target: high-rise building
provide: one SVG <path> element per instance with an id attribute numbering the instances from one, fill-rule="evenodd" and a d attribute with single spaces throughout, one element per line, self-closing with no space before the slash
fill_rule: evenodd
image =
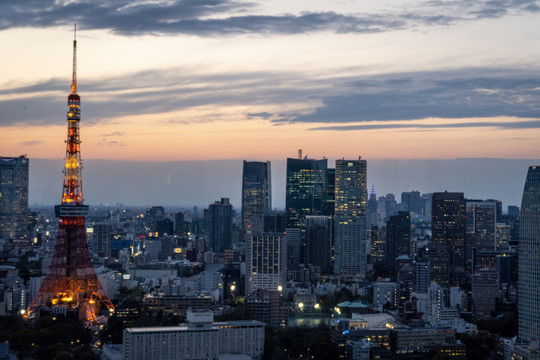
<path id="1" fill-rule="evenodd" d="M 301 229 L 297 228 L 287 228 L 284 235 L 286 239 L 287 247 L 287 270 L 295 270 L 300 268 L 300 264 L 304 264 L 304 248 L 302 240 L 302 233 Z"/>
<path id="2" fill-rule="evenodd" d="M 287 158 L 286 184 L 286 196 L 287 228 L 298 228 L 302 226 L 306 215 L 331 215 L 331 201 L 327 198 L 329 197 L 327 183 L 329 177 L 327 173 L 327 159 L 317 160 L 305 158 Z"/>
<path id="3" fill-rule="evenodd" d="M 232 225 L 233 213 L 232 206 L 229 201 L 229 198 L 221 198 L 221 200 L 209 205 L 209 208 L 204 210 L 205 226 L 205 230 L 208 240 L 208 244 L 211 250 L 217 253 L 223 253 L 225 249 L 230 249 L 232 245 Z"/>
<path id="4" fill-rule="evenodd" d="M 93 253 L 97 254 L 103 257 L 111 257 L 110 248 L 112 233 L 112 227 L 109 223 L 105 222 L 100 222 L 93 225 L 93 229 L 92 238 L 92 249 Z"/>
<path id="5" fill-rule="evenodd" d="M 429 262 L 424 261 L 420 261 L 413 264 L 413 274 L 414 278 L 413 289 L 415 292 L 422 293 L 427 293 L 431 282 L 431 268 Z"/>
<path id="6" fill-rule="evenodd" d="M 331 251 L 332 247 L 332 236 L 333 232 L 332 227 L 332 218 L 329 216 L 306 216 L 306 241 L 307 245 L 306 258 L 307 265 L 320 267 L 320 272 L 323 274 L 327 274 L 331 272 L 331 261 L 332 255 Z"/>
<path id="7" fill-rule="evenodd" d="M 524 188 L 521 207 L 520 224 L 519 251 L 518 304 L 518 335 L 519 339 L 525 341 L 540 340 L 540 297 L 538 291 L 540 287 L 540 263 L 539 259 L 540 249 L 540 166 L 529 166 Z"/>
<path id="8" fill-rule="evenodd" d="M 466 223 L 466 206 L 463 193 L 449 192 L 433 193 L 432 200 L 432 241 L 443 246 L 436 254 L 447 257 L 446 261 L 442 259 L 435 262 L 430 260 L 432 266 L 437 262 L 448 263 L 449 267 L 447 274 L 432 271 L 432 280 L 438 282 L 441 286 L 459 285 L 463 282 L 465 271 L 465 245 Z M 445 278 L 438 278 L 439 275 Z"/>
<path id="9" fill-rule="evenodd" d="M 520 215 L 520 210 L 518 206 L 513 205 L 509 205 L 507 208 L 507 212 L 509 216 L 515 217 L 519 217 Z"/>
<path id="10" fill-rule="evenodd" d="M 253 162 L 243 161 L 242 189 L 242 228 L 247 231 L 258 232 L 263 232 L 264 228 L 264 216 L 271 212 L 271 165 L 270 161 L 264 162 Z"/>
<path id="11" fill-rule="evenodd" d="M 24 240 L 28 240 L 28 189 L 29 167 L 29 160 L 26 156 L 22 155 L 18 157 L 0 157 L 0 239 Z"/>
<path id="12" fill-rule="evenodd" d="M 497 203 L 493 201 L 466 200 L 466 211 L 467 217 L 466 228 L 468 239 L 470 234 L 474 236 L 471 237 L 472 243 L 467 245 L 480 251 L 494 251 L 496 247 L 496 225 Z"/>
<path id="13" fill-rule="evenodd" d="M 396 258 L 402 255 L 410 255 L 410 234 L 411 224 L 409 211 L 399 211 L 396 215 L 392 215 L 387 222 L 386 233 L 386 241 L 387 261 L 393 265 Z"/>
<path id="14" fill-rule="evenodd" d="M 472 274 L 472 290 L 471 295 L 473 312 L 477 320 L 489 319 L 491 315 L 491 312 L 495 310 L 496 300 L 499 296 L 500 291 L 499 288 L 499 277 L 496 269 L 490 268 L 486 268 L 482 269 L 479 269 Z"/>
<path id="15" fill-rule="evenodd" d="M 371 228 L 370 233 L 371 255 L 371 259 L 374 265 L 382 265 L 386 260 L 386 228 L 380 228 L 374 224 Z"/>
<path id="16" fill-rule="evenodd" d="M 246 245 L 246 296 L 257 290 L 269 290 L 271 291 L 284 289 L 285 285 L 287 270 L 287 253 L 287 248 L 286 239 L 282 233 L 264 233 L 260 234 L 252 234 L 248 240 Z"/>
<path id="17" fill-rule="evenodd" d="M 402 210 L 405 211 L 412 212 L 416 214 L 423 214 L 423 202 L 420 193 L 417 191 L 412 191 L 410 192 L 402 192 L 401 197 L 401 202 Z"/>
<path id="18" fill-rule="evenodd" d="M 334 234 L 335 242 L 334 273 L 365 276 L 367 268 L 367 161 L 359 159 L 357 160 L 336 160 L 335 206 Z"/>
<path id="19" fill-rule="evenodd" d="M 368 228 L 370 228 L 376 225 L 379 225 L 378 212 L 378 204 L 375 191 L 374 184 L 372 184 L 372 186 L 367 204 L 367 218 Z"/>

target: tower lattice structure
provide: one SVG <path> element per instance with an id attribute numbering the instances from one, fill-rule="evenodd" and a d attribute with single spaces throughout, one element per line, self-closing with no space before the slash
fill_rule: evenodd
<path id="1" fill-rule="evenodd" d="M 104 305 L 110 312 L 114 312 L 114 307 L 100 283 L 93 267 L 86 237 L 85 217 L 88 213 L 88 206 L 83 204 L 83 192 L 82 187 L 79 124 L 80 120 L 80 97 L 77 93 L 76 36 L 73 43 L 73 70 L 71 88 L 71 92 L 68 97 L 68 111 L 67 116 L 68 128 L 62 198 L 61 204 L 55 207 L 56 216 L 60 218 L 58 234 L 53 257 L 49 270 L 38 292 L 32 301 L 27 312 L 27 316 L 34 316 L 39 309 L 49 309 L 54 312 L 79 311 L 79 319 L 93 323 Z"/>

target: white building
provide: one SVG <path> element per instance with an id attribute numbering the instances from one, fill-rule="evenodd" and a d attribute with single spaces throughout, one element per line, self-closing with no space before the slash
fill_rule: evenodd
<path id="1" fill-rule="evenodd" d="M 248 241 L 246 252 L 246 295 L 258 289 L 277 290 L 281 287 L 285 289 L 285 283 L 287 271 L 286 260 L 286 255 L 287 243 L 285 237 L 279 233 L 265 233 L 261 234 L 253 234 Z"/>
<path id="2" fill-rule="evenodd" d="M 125 360 L 180 360 L 184 359 L 211 360 L 226 354 L 239 354 L 246 355 L 254 359 L 261 359 L 264 348 L 264 323 L 256 321 L 234 321 L 219 323 L 213 321 L 213 312 L 206 310 L 200 310 L 196 311 L 188 310 L 187 315 L 188 323 L 180 326 L 135 328 L 125 329 L 123 335 L 123 351 Z"/>

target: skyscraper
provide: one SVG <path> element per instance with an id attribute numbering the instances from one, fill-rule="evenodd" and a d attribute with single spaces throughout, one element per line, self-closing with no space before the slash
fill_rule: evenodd
<path id="1" fill-rule="evenodd" d="M 392 270 L 394 268 L 395 259 L 402 255 L 410 255 L 410 234 L 411 224 L 409 211 L 399 211 L 396 215 L 392 215 L 387 222 L 386 233 L 386 238 L 387 262 L 392 265 Z"/>
<path id="2" fill-rule="evenodd" d="M 432 280 L 438 282 L 441 286 L 460 285 L 463 280 L 465 272 L 465 245 L 466 223 L 466 206 L 463 193 L 439 192 L 432 195 L 432 241 L 442 246 L 436 254 L 447 257 L 447 260 L 439 259 L 444 263 L 448 263 L 449 267 L 447 274 L 436 271 L 432 271 Z M 436 263 L 435 259 L 430 259 L 432 266 Z"/>
<path id="3" fill-rule="evenodd" d="M 335 218 L 334 222 L 335 238 L 334 273 L 365 276 L 367 260 L 367 161 L 360 159 L 356 160 L 336 160 L 335 195 Z"/>
<path id="4" fill-rule="evenodd" d="M 16 157 L 0 157 L 0 239 L 25 240 L 28 236 L 28 190 L 29 160 L 23 155 Z"/>
<path id="5" fill-rule="evenodd" d="M 539 257 L 540 251 L 540 166 L 530 166 L 528 170 L 523 193 L 521 208 L 521 215 L 519 245 L 519 250 L 518 305 L 518 333 L 519 339 L 523 341 L 540 340 L 540 297 L 538 291 L 540 287 L 540 261 Z"/>
<path id="6" fill-rule="evenodd" d="M 242 189 L 242 228 L 247 231 L 258 232 L 262 232 L 264 227 L 264 216 L 271 212 L 271 165 L 270 161 L 264 162 L 253 162 L 243 161 Z"/>
<path id="7" fill-rule="evenodd" d="M 229 201 L 229 198 L 221 198 L 221 201 L 216 201 L 212 204 L 210 204 L 208 209 L 205 209 L 205 230 L 208 240 L 208 244 L 211 250 L 217 253 L 223 253 L 225 249 L 230 249 L 232 245 L 232 221 L 233 215 L 232 206 Z"/>
<path id="8" fill-rule="evenodd" d="M 495 251 L 496 245 L 495 239 L 496 235 L 496 225 L 497 203 L 494 201 L 488 201 L 466 200 L 466 212 L 467 216 L 466 229 L 468 237 L 472 240 L 470 247 L 475 248 L 479 251 Z M 469 236 L 470 234 L 474 236 Z"/>
<path id="9" fill-rule="evenodd" d="M 287 271 L 286 260 L 287 245 L 285 237 L 280 233 L 264 233 L 260 234 L 252 234 L 248 240 L 246 245 L 246 296 L 259 289 L 273 291 L 282 289 L 285 285 Z"/>
<path id="10" fill-rule="evenodd" d="M 317 160 L 306 158 L 297 159 L 291 158 L 287 158 L 286 187 L 286 196 L 287 228 L 297 228 L 301 227 L 306 215 L 329 215 L 331 203 L 328 198 L 327 183 L 327 159 Z"/>
<path id="11" fill-rule="evenodd" d="M 332 218 L 328 216 L 306 216 L 306 238 L 307 248 L 306 261 L 308 265 L 319 266 L 322 274 L 328 274 L 331 270 L 331 263 L 332 233 Z"/>

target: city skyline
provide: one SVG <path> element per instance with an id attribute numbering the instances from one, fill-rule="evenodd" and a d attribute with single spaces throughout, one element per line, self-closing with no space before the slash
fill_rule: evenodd
<path id="1" fill-rule="evenodd" d="M 239 212 L 241 205 L 242 171 L 243 160 L 167 162 L 146 162 L 85 159 L 83 174 L 85 181 L 85 201 L 92 205 L 114 206 L 121 204 L 128 206 L 149 206 L 158 205 L 188 208 L 192 206 L 206 207 L 217 199 L 224 197 L 230 198 L 231 203 Z M 392 192 L 399 202 L 402 192 L 413 191 L 428 193 L 444 191 L 463 192 L 467 199 L 496 199 L 501 201 L 505 212 L 508 205 L 520 206 L 528 166 L 540 163 L 540 159 L 464 159 L 442 160 L 367 160 L 368 164 L 368 187 L 374 185 L 378 197 Z M 30 159 L 29 178 L 29 206 L 54 205 L 61 200 L 61 188 L 56 185 L 62 178 L 63 159 L 52 160 Z M 284 210 L 285 205 L 286 175 L 286 159 L 272 161 L 272 208 Z M 334 168 L 334 161 L 329 159 L 329 167 Z"/>
<path id="2" fill-rule="evenodd" d="M 64 45 L 71 40 L 73 21 L 78 23 L 80 92 L 85 97 L 81 134 L 86 140 L 81 149 L 84 159 L 167 161 L 245 159 L 265 161 L 288 157 L 302 147 L 313 158 L 354 158 L 360 154 L 366 159 L 446 159 L 475 157 L 514 158 L 538 158 L 539 145 L 540 51 L 536 30 L 539 17 L 538 1 L 425 2 L 421 1 L 349 2 L 333 3 L 331 8 L 323 1 L 296 1 L 238 2 L 219 0 L 213 1 L 131 2 L 97 3 L 80 1 L 35 2 L 31 12 L 18 6 L 15 0 L 0 4 L 0 31 L 5 54 L 0 95 L 1 154 L 8 157 L 26 153 L 29 158 L 62 158 L 64 97 L 69 71 L 69 48 Z"/>

